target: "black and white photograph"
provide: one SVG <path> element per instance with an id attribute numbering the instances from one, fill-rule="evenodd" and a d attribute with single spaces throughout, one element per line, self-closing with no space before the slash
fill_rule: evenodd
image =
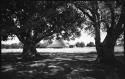
<path id="1" fill-rule="evenodd" d="M 0 15 L 1 49 L 1 79 L 125 79 L 125 63 L 124 42 L 125 20 L 125 1 L 123 0 L 82 0 L 64 0 L 59 1 L 51 0 L 4 0 L 0 2 Z"/>

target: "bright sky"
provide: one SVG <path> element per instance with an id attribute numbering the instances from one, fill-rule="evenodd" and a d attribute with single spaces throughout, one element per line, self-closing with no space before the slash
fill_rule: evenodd
<path id="1" fill-rule="evenodd" d="M 86 44 L 90 42 L 94 42 L 94 37 L 92 37 L 86 33 L 85 33 L 84 29 L 81 33 L 81 36 L 78 38 L 77 38 L 74 40 L 69 41 L 69 44 L 75 44 L 77 42 L 84 42 Z M 19 41 L 17 37 L 15 36 L 12 40 L 2 41 L 1 42 L 2 44 L 6 44 L 19 43 Z M 101 31 L 101 41 L 103 41 L 106 35 L 106 33 L 102 33 Z M 42 41 L 41 40 L 41 42 L 42 42 Z"/>
<path id="2" fill-rule="evenodd" d="M 84 42 L 86 44 L 90 42 L 94 42 L 95 44 L 94 36 L 93 38 L 90 34 L 89 36 L 84 30 L 81 32 L 81 36 L 80 37 L 75 39 L 76 40 L 71 41 L 73 40 L 69 41 L 70 44 L 75 44 L 77 42 Z M 103 34 L 101 31 L 101 41 L 103 41 L 106 35 L 107 34 L 103 32 Z"/>

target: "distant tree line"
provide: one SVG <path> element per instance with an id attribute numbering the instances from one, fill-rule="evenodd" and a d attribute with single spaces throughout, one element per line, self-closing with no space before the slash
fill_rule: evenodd
<path id="1" fill-rule="evenodd" d="M 90 42 L 85 46 L 90 47 L 94 47 L 96 45 L 92 42 Z"/>
<path id="2" fill-rule="evenodd" d="M 92 42 L 89 42 L 89 43 L 85 45 L 85 43 L 83 42 L 77 42 L 77 43 L 73 45 L 69 45 L 69 48 L 80 47 L 94 47 L 96 45 Z M 21 42 L 19 43 L 14 43 L 9 45 L 7 44 L 1 44 L 1 48 L 8 48 L 6 49 L 13 48 L 23 48 L 23 44 Z M 42 43 L 38 43 L 36 46 L 36 48 L 46 48 L 47 45 L 52 44 L 49 42 L 47 42 L 43 44 Z M 117 46 L 123 46 L 123 44 L 125 43 L 121 42 L 117 44 L 115 45 Z"/>
<path id="3" fill-rule="evenodd" d="M 9 45 L 7 44 L 1 44 L 1 48 L 8 48 L 6 49 L 15 48 L 23 48 L 23 44 L 21 43 L 14 43 Z M 74 45 L 69 45 L 69 48 L 78 47 L 83 47 L 88 46 L 86 47 L 91 47 L 95 46 L 93 42 L 91 42 L 86 45 L 85 44 L 84 42 L 78 42 Z M 46 42 L 48 43 L 41 44 L 43 43 L 38 43 L 36 46 L 36 48 L 47 48 L 45 47 L 51 43 Z"/>
<path id="4" fill-rule="evenodd" d="M 1 44 L 1 48 L 8 48 L 6 49 L 15 48 L 23 48 L 23 44 L 21 43 L 15 43 L 11 44 L 10 45 L 8 44 Z"/>
<path id="5" fill-rule="evenodd" d="M 77 42 L 77 43 L 73 45 L 69 45 L 69 48 L 78 47 L 94 47 L 96 45 L 92 42 L 89 42 L 89 43 L 85 45 L 85 43 L 83 42 Z"/>
<path id="6" fill-rule="evenodd" d="M 23 48 L 23 44 L 19 43 L 15 43 L 11 44 L 1 44 L 1 48 L 11 49 L 12 48 Z M 44 44 L 38 43 L 36 46 L 36 48 L 45 48 L 46 46 L 46 44 Z"/>

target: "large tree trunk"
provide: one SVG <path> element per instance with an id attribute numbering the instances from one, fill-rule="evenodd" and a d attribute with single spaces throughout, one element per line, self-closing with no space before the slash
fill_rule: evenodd
<path id="1" fill-rule="evenodd" d="M 34 44 L 32 40 L 26 40 L 24 43 L 23 49 L 22 58 L 25 60 L 34 60 L 39 56 L 39 52 L 38 54 L 36 48 L 35 44 L 36 46 L 35 42 Z"/>
<path id="2" fill-rule="evenodd" d="M 115 57 L 114 50 L 115 45 L 117 38 L 114 34 L 114 36 L 109 34 L 108 34 L 102 44 L 102 46 L 100 50 L 99 51 L 101 50 L 101 53 L 99 57 L 100 63 L 114 67 L 114 68 L 118 70 L 115 70 L 117 73 L 120 79 L 125 79 L 124 72 L 125 74 L 124 68 L 124 64 L 116 59 Z"/>
<path id="3" fill-rule="evenodd" d="M 113 63 L 115 57 L 114 54 L 114 46 L 110 44 L 109 45 L 107 41 L 106 43 L 102 43 L 102 47 L 101 45 L 100 49 L 96 50 L 100 52 L 99 54 L 100 62 L 103 63 L 109 64 Z"/>
<path id="4" fill-rule="evenodd" d="M 103 53 L 102 49 L 102 45 L 100 35 L 100 29 L 99 22 L 96 22 L 96 20 L 94 25 L 95 33 L 95 40 L 96 48 L 98 56 L 97 57 L 96 62 L 98 63 L 102 62 L 99 60 L 102 60 L 103 54 L 101 53 Z"/>
<path id="5" fill-rule="evenodd" d="M 108 65 L 112 65 L 117 67 L 121 67 L 122 63 L 117 60 L 116 60 L 114 52 L 114 49 L 117 38 L 117 36 L 116 36 L 112 33 L 107 33 L 107 35 L 103 42 L 104 43 L 101 43 L 100 47 L 96 47 L 97 49 L 98 55 L 98 59 L 100 63 L 103 63 Z"/>

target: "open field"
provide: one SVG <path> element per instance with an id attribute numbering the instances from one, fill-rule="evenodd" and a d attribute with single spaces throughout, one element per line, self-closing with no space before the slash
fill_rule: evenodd
<path id="1" fill-rule="evenodd" d="M 62 52 L 69 53 L 79 53 L 77 52 L 82 53 L 95 52 L 96 52 L 96 51 L 95 47 L 85 47 L 81 48 L 37 48 L 38 53 L 39 52 L 44 52 L 42 53 L 47 52 L 53 53 L 56 52 L 61 52 L 64 53 Z M 23 49 L 2 49 L 1 51 L 2 53 L 11 52 L 22 52 Z M 117 47 L 119 46 L 115 47 L 115 52 L 123 52 L 124 51 L 124 47 Z"/>

